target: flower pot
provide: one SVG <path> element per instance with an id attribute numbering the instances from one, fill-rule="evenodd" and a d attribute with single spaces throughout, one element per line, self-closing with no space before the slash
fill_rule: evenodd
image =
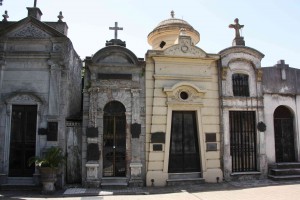
<path id="1" fill-rule="evenodd" d="M 39 167 L 41 182 L 43 186 L 43 192 L 46 193 L 51 193 L 55 191 L 55 185 L 54 185 L 57 180 L 57 168 L 43 167 L 41 167 L 40 169 Z"/>

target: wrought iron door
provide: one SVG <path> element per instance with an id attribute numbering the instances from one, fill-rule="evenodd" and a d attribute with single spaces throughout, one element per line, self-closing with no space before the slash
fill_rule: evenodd
<path id="1" fill-rule="evenodd" d="M 256 150 L 256 125 L 255 112 L 253 111 L 229 111 L 230 125 L 230 150 L 232 158 L 232 172 L 242 172 L 257 171 Z"/>
<path id="2" fill-rule="evenodd" d="M 11 128 L 10 146 L 9 167 L 9 177 L 31 177 L 34 172 L 34 166 L 28 166 L 28 159 L 33 156 L 35 156 L 36 138 L 36 128 L 37 110 L 37 106 L 31 105 L 12 105 Z"/>
<path id="3" fill-rule="evenodd" d="M 196 121 L 195 112 L 189 111 L 174 111 L 172 114 L 171 140 L 170 144 L 169 165 L 169 173 L 196 172 L 201 172 L 200 165 L 200 161 L 198 140 L 197 131 L 197 125 Z"/>
<path id="4" fill-rule="evenodd" d="M 123 105 L 118 102 L 112 102 L 105 107 L 104 121 L 103 144 L 103 176 L 108 177 L 121 177 L 126 176 L 126 121 L 125 110 L 123 110 Z"/>
<path id="5" fill-rule="evenodd" d="M 280 106 L 275 110 L 274 115 L 274 122 L 275 140 L 275 144 L 276 162 L 294 162 L 295 160 L 294 138 L 293 120 L 293 116 L 291 112 L 285 107 L 284 106 Z"/>

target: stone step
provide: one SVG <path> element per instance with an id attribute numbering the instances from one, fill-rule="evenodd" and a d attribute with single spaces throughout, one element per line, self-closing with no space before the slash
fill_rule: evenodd
<path id="1" fill-rule="evenodd" d="M 104 188 L 102 187 L 109 188 L 123 188 L 128 186 L 128 179 L 125 177 L 104 177 L 106 178 L 102 178 L 101 183 L 101 187 Z"/>
<path id="2" fill-rule="evenodd" d="M 285 169 L 296 168 L 300 168 L 300 163 L 298 162 L 288 162 L 286 163 L 276 163 L 269 166 L 270 169 Z"/>
<path id="3" fill-rule="evenodd" d="M 300 180 L 300 175 L 286 175 L 280 176 L 268 175 L 269 178 L 273 180 L 278 181 L 285 180 L 283 181 L 290 180 Z"/>
<path id="4" fill-rule="evenodd" d="M 186 178 L 182 179 L 167 179 L 167 186 L 173 186 L 186 185 L 190 185 L 201 184 L 205 183 L 205 179 L 201 178 Z"/>
<path id="5" fill-rule="evenodd" d="M 6 190 L 10 191 L 17 190 L 37 191 L 42 189 L 43 188 L 39 185 L 37 185 L 33 182 L 33 178 L 29 177 L 8 177 L 7 179 L 7 183 L 1 185 L 1 190 Z"/>
<path id="6" fill-rule="evenodd" d="M 201 178 L 201 172 L 193 172 L 189 173 L 169 173 L 168 176 L 169 179 L 181 179 L 196 178 Z"/>
<path id="7" fill-rule="evenodd" d="M 270 175 L 278 176 L 291 175 L 300 175 L 300 168 L 291 168 L 287 169 L 271 169 L 270 171 Z"/>
<path id="8" fill-rule="evenodd" d="M 10 185 L 35 185 L 32 177 L 8 177 L 7 179 L 7 183 L 5 184 Z"/>

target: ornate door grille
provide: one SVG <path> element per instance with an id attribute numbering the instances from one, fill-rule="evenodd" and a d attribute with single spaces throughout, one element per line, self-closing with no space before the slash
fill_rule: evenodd
<path id="1" fill-rule="evenodd" d="M 232 172 L 242 172 L 257 171 L 256 150 L 256 127 L 255 111 L 229 111 L 230 125 L 230 150 L 232 158 Z"/>

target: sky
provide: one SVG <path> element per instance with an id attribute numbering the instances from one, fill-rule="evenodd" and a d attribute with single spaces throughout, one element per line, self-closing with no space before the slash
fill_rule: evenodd
<path id="1" fill-rule="evenodd" d="M 37 5 L 43 13 L 42 21 L 57 21 L 59 12 L 62 11 L 64 17 L 63 21 L 67 23 L 69 28 L 68 32 L 68 36 L 71 40 L 76 51 L 83 61 L 86 56 L 91 56 L 104 47 L 106 40 L 114 39 L 114 31 L 108 29 L 113 26 L 116 21 L 120 27 L 123 27 L 123 31 L 118 31 L 118 38 L 126 42 L 127 47 L 140 58 L 144 58 L 146 53 L 151 47 L 147 41 L 148 34 L 162 21 L 171 17 L 170 13 L 173 9 L 176 17 L 185 20 L 200 33 L 200 42 L 196 45 L 207 53 L 217 53 L 226 48 L 230 47 L 235 34 L 233 29 L 228 28 L 228 24 L 233 24 L 235 18 L 239 18 L 240 24 L 244 25 L 242 32 L 246 45 L 259 51 L 265 55 L 262 61 L 262 67 L 274 66 L 280 60 L 284 60 L 291 67 L 300 68 L 300 0 L 181 0 L 153 0 L 149 1 L 143 0 L 86 0 L 82 1 L 76 0 L 37 0 Z M 3 0 L 3 4 L 0 8 L 1 16 L 7 9 L 9 17 L 8 21 L 19 21 L 27 16 L 27 11 L 26 7 L 33 7 L 35 0 Z"/>

